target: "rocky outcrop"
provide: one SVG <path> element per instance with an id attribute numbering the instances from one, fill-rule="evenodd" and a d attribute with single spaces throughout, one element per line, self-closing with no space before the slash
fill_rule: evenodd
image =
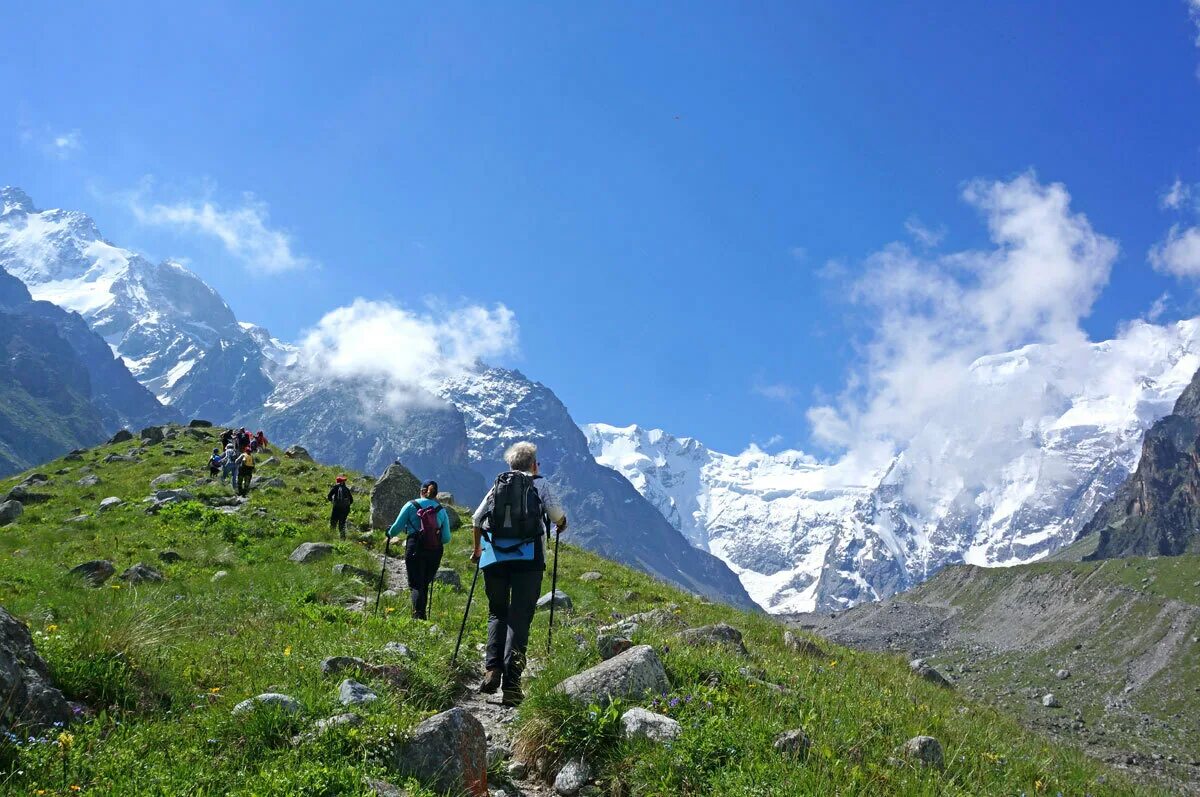
<path id="1" fill-rule="evenodd" d="M 433 716 L 416 726 L 407 740 L 396 745 L 390 760 L 391 768 L 403 775 L 415 778 L 425 786 L 439 792 L 464 793 L 473 797 L 487 797 L 487 742 L 483 726 L 468 710 L 458 707 Z"/>
<path id="2" fill-rule="evenodd" d="M 385 530 L 391 527 L 404 505 L 419 496 L 420 484 L 417 479 L 408 468 L 399 463 L 393 463 L 387 467 L 372 489 L 370 503 L 370 527 L 377 530 Z"/>
<path id="3" fill-rule="evenodd" d="M 635 700 L 651 694 L 655 695 L 667 692 L 671 688 L 663 664 L 651 646 L 639 645 L 593 667 L 568 678 L 555 687 L 576 701 L 585 704 L 595 703 L 606 704 L 617 698 Z"/>
<path id="4" fill-rule="evenodd" d="M 0 694 L 5 697 L 0 703 L 0 730 L 6 731 L 14 728 L 39 727 L 68 722 L 72 719 L 72 708 L 61 692 L 50 683 L 48 667 L 36 651 L 28 627 L 0 607 Z"/>

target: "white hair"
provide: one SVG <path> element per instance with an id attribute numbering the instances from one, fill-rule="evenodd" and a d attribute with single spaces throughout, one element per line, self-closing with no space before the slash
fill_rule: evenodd
<path id="1" fill-rule="evenodd" d="M 508 448 L 504 454 L 504 460 L 514 471 L 532 471 L 537 462 L 537 448 L 535 444 L 523 441 L 514 444 Z"/>

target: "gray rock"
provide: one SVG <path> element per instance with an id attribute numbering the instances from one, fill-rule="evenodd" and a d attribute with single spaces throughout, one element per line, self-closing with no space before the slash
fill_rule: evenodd
<path id="1" fill-rule="evenodd" d="M 346 679 L 339 686 L 339 700 L 342 704 L 347 706 L 364 704 L 377 700 L 378 696 L 374 691 L 365 685 L 352 679 Z"/>
<path id="2" fill-rule="evenodd" d="M 183 556 L 176 551 L 167 549 L 159 552 L 158 556 L 159 560 L 165 563 L 175 563 L 183 560 Z"/>
<path id="3" fill-rule="evenodd" d="M 112 496 L 102 500 L 99 505 L 99 511 L 105 511 L 117 507 L 123 504 L 124 502 L 120 497 Z"/>
<path id="4" fill-rule="evenodd" d="M 24 513 L 24 507 L 20 502 L 10 500 L 0 503 L 0 526 L 9 525 L 16 521 Z"/>
<path id="5" fill-rule="evenodd" d="M 138 563 L 126 569 L 119 577 L 130 585 L 134 585 L 149 582 L 160 582 L 164 580 L 163 575 L 155 569 L 143 563 Z"/>
<path id="6" fill-rule="evenodd" d="M 190 428 L 212 428 L 213 424 L 211 421 L 199 419 L 192 419 L 187 426 Z"/>
<path id="7" fill-rule="evenodd" d="M 336 656 L 323 659 L 320 664 L 320 669 L 325 676 L 339 674 L 346 671 L 359 672 L 364 670 L 367 666 L 365 661 L 359 657 L 347 656 Z"/>
<path id="8" fill-rule="evenodd" d="M 433 580 L 438 583 L 445 584 L 451 587 L 456 591 L 461 591 L 462 587 L 461 577 L 453 568 L 444 567 L 438 569 Z"/>
<path id="9" fill-rule="evenodd" d="M 49 482 L 50 478 L 45 473 L 36 472 L 23 479 L 19 484 L 19 486 L 27 487 L 36 484 L 43 484 Z"/>
<path id="10" fill-rule="evenodd" d="M 453 494 L 449 492 L 442 491 L 437 494 L 436 499 L 441 505 L 448 507 L 455 505 L 455 498 Z"/>
<path id="11" fill-rule="evenodd" d="M 99 485 L 101 482 L 100 478 L 93 473 L 82 478 L 77 481 L 78 486 L 87 488 Z"/>
<path id="12" fill-rule="evenodd" d="M 272 456 L 268 458 L 259 464 L 262 466 L 270 466 L 277 465 L 279 462 L 278 458 Z"/>
<path id="13" fill-rule="evenodd" d="M 308 451 L 302 446 L 294 445 L 284 450 L 284 456 L 290 459 L 312 462 L 312 458 Z"/>
<path id="14" fill-rule="evenodd" d="M 152 489 L 160 488 L 172 482 L 177 481 L 184 477 L 177 473 L 164 473 L 151 480 L 150 485 Z"/>
<path id="15" fill-rule="evenodd" d="M 1061 704 L 1053 693 L 1048 693 L 1043 695 L 1041 701 L 1043 706 L 1049 708 L 1057 708 L 1061 707 Z"/>
<path id="16" fill-rule="evenodd" d="M 370 527 L 377 530 L 386 530 L 390 527 L 405 504 L 419 495 L 420 484 L 416 477 L 405 467 L 397 462 L 389 465 L 372 489 L 370 503 Z"/>
<path id="17" fill-rule="evenodd" d="M 488 768 L 492 769 L 496 767 L 502 762 L 511 757 L 512 753 L 511 749 L 505 744 L 490 744 L 487 749 L 487 760 Z"/>
<path id="18" fill-rule="evenodd" d="M 458 512 L 451 508 L 447 508 L 447 515 L 451 531 L 456 531 L 463 526 L 462 519 Z"/>
<path id="19" fill-rule="evenodd" d="M 91 586 L 98 587 L 107 581 L 115 572 L 115 565 L 109 560 L 92 560 L 76 566 L 69 571 L 71 575 L 81 578 Z"/>
<path id="20" fill-rule="evenodd" d="M 4 501 L 15 501 L 25 504 L 33 504 L 42 503 L 51 500 L 52 495 L 44 493 L 38 493 L 31 491 L 27 485 L 20 484 L 15 487 L 5 496 Z"/>
<path id="21" fill-rule="evenodd" d="M 294 714 L 300 712 L 301 707 L 298 701 L 288 695 L 279 693 L 264 693 L 238 703 L 232 710 L 233 716 L 241 716 L 249 713 L 260 706 L 272 706 L 277 707 L 288 713 Z"/>
<path id="22" fill-rule="evenodd" d="M 811 748 L 811 740 L 804 730 L 800 728 L 785 731 L 776 736 L 773 745 L 775 751 L 788 756 L 799 758 L 804 758 Z"/>
<path id="23" fill-rule="evenodd" d="M 1067 669 L 1060 669 L 1056 671 L 1056 678 L 1060 680 L 1065 680 L 1071 677 L 1071 672 Z"/>
<path id="24" fill-rule="evenodd" d="M 565 764 L 556 775 L 554 785 L 555 792 L 564 797 L 574 797 L 586 786 L 591 777 L 591 767 L 581 759 L 572 759 Z"/>
<path id="25" fill-rule="evenodd" d="M 912 672 L 932 684 L 946 688 L 952 688 L 951 682 L 946 678 L 936 669 L 920 658 L 910 661 L 910 668 Z"/>
<path id="26" fill-rule="evenodd" d="M 590 571 L 584 573 L 579 576 L 579 580 L 585 582 L 599 581 L 604 576 L 600 573 L 595 571 Z"/>
<path id="27" fill-rule="evenodd" d="M 134 439 L 133 433 L 126 429 L 122 429 L 117 432 L 108 440 L 108 444 L 117 444 L 130 441 Z"/>
<path id="28" fill-rule="evenodd" d="M 744 655 L 749 655 L 743 641 L 742 633 L 737 629 L 724 623 L 719 623 L 714 625 L 690 629 L 683 631 L 680 636 L 685 643 L 692 645 L 718 644 L 727 646 Z"/>
<path id="29" fill-rule="evenodd" d="M 636 699 L 649 694 L 656 695 L 669 691 L 670 684 L 661 661 L 650 645 L 640 645 L 566 679 L 556 687 L 578 702 L 586 704 L 595 703 L 606 704 L 617 698 Z"/>
<path id="30" fill-rule="evenodd" d="M 69 452 L 64 456 L 64 460 L 69 461 L 82 461 L 85 450 L 81 449 L 76 449 Z"/>
<path id="31" fill-rule="evenodd" d="M 212 582 L 216 582 L 222 580 L 228 576 L 228 572 L 223 570 L 219 570 L 214 573 L 210 580 Z"/>
<path id="32" fill-rule="evenodd" d="M 125 456 L 114 454 L 110 454 L 103 458 L 104 463 L 109 464 L 121 462 L 137 462 L 136 458 L 132 456 Z"/>
<path id="33" fill-rule="evenodd" d="M 293 744 L 300 744 L 313 741 L 340 727 L 353 727 L 362 724 L 362 717 L 352 712 L 348 712 L 315 721 L 311 730 L 292 738 Z"/>
<path id="34" fill-rule="evenodd" d="M 375 583 L 378 579 L 377 575 L 358 567 L 344 563 L 334 564 L 332 571 L 334 575 L 357 578 L 367 583 Z"/>
<path id="35" fill-rule="evenodd" d="M 163 506 L 171 504 L 194 500 L 195 496 L 191 493 L 185 490 L 179 489 L 161 489 L 154 492 L 146 501 L 152 503 L 151 511 L 155 511 Z"/>
<path id="36" fill-rule="evenodd" d="M 522 761 L 513 761 L 509 763 L 506 771 L 510 778 L 516 780 L 522 780 L 526 778 L 528 774 L 528 765 Z"/>
<path id="37" fill-rule="evenodd" d="M 556 590 L 552 593 L 547 593 L 540 597 L 537 603 L 537 609 L 548 609 L 552 601 L 556 609 L 567 610 L 572 608 L 573 602 L 569 596 L 561 590 Z"/>
<path id="38" fill-rule="evenodd" d="M 330 543 L 316 542 L 306 542 L 298 546 L 289 556 L 290 561 L 298 563 L 307 563 L 319 560 L 333 552 L 333 547 Z"/>
<path id="39" fill-rule="evenodd" d="M 410 658 L 412 654 L 409 648 L 403 643 L 393 641 L 385 644 L 381 652 L 387 654 Z"/>
<path id="40" fill-rule="evenodd" d="M 365 782 L 368 789 L 375 797 L 410 797 L 410 793 L 406 790 L 380 779 L 366 778 Z"/>
<path id="41" fill-rule="evenodd" d="M 902 756 L 917 767 L 940 769 L 944 769 L 944 757 L 942 747 L 939 741 L 933 737 L 921 735 L 914 737 L 906 742 L 902 749 Z"/>
<path id="42" fill-rule="evenodd" d="M 251 489 L 264 488 L 282 488 L 286 487 L 286 483 L 280 476 L 274 476 L 267 478 L 260 476 L 254 476 L 251 480 Z"/>
<path id="43" fill-rule="evenodd" d="M 154 444 L 161 443 L 165 437 L 162 427 L 148 427 L 140 430 L 139 437 L 142 444 Z"/>
<path id="44" fill-rule="evenodd" d="M 625 619 L 622 623 L 641 625 L 653 625 L 667 627 L 683 624 L 683 620 L 674 613 L 674 608 L 668 607 L 663 607 L 646 612 L 632 615 Z"/>
<path id="45" fill-rule="evenodd" d="M 435 791 L 462 792 L 472 795 L 486 794 L 487 770 L 487 743 L 483 726 L 470 712 L 460 706 L 429 718 L 414 728 L 409 739 L 395 745 L 390 762 L 391 767 L 400 774 L 416 778 L 422 785 Z"/>
<path id="46" fill-rule="evenodd" d="M 681 732 L 681 726 L 677 721 L 667 716 L 655 713 L 640 707 L 635 707 L 626 711 L 621 717 L 623 736 L 627 739 L 645 739 L 653 742 L 662 743 L 668 742 L 677 738 Z"/>
<path id="47" fill-rule="evenodd" d="M 798 636 L 789 630 L 785 630 L 783 637 L 784 644 L 789 650 L 802 656 L 806 656 L 818 658 L 824 658 L 827 654 L 820 646 L 808 639 Z"/>
<path id="48" fill-rule="evenodd" d="M 80 523 L 89 520 L 90 516 L 86 514 L 79 514 L 67 519 L 66 523 L 67 522 L 76 523 Z"/>
<path id="49" fill-rule="evenodd" d="M 4 696 L 4 710 L 1 727 L 7 730 L 10 724 L 40 728 L 57 722 L 66 723 L 72 719 L 72 710 L 64 695 L 52 685 L 47 665 L 36 651 L 28 627 L 0 607 L 0 695 Z"/>
<path id="50" fill-rule="evenodd" d="M 602 659 L 607 660 L 628 650 L 633 647 L 633 642 L 628 637 L 605 633 L 597 635 L 596 645 Z"/>

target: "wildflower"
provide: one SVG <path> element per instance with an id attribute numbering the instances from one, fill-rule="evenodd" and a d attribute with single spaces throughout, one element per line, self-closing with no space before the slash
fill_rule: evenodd
<path id="1" fill-rule="evenodd" d="M 289 645 L 284 648 L 283 654 L 286 658 L 286 656 L 290 656 L 292 651 L 292 647 Z"/>
<path id="2" fill-rule="evenodd" d="M 82 787 L 78 785 L 72 784 L 69 788 L 71 789 L 70 790 L 74 792 L 78 792 L 82 790 Z"/>
<path id="3" fill-rule="evenodd" d="M 36 796 L 37 795 L 45 795 L 47 790 L 43 789 L 39 789 L 35 791 Z"/>
<path id="4" fill-rule="evenodd" d="M 57 744 L 65 750 L 69 750 L 72 745 L 74 740 L 74 735 L 66 731 L 62 731 L 57 738 Z"/>
<path id="5" fill-rule="evenodd" d="M 222 687 L 218 686 L 214 687 L 212 687 L 208 690 L 210 694 L 214 694 L 214 695 L 219 693 Z"/>
<path id="6" fill-rule="evenodd" d="M 46 633 L 53 633 L 59 630 L 59 626 L 56 624 L 49 624 L 46 628 Z"/>
<path id="7" fill-rule="evenodd" d="M 837 660 L 831 660 L 829 666 L 832 667 L 836 667 L 837 663 L 838 663 Z"/>
<path id="8" fill-rule="evenodd" d="M 121 585 L 117 584 L 110 584 L 110 588 L 115 590 L 119 590 L 122 588 Z"/>
<path id="9" fill-rule="evenodd" d="M 395 607 L 388 607 L 385 609 L 385 613 L 391 613 L 395 611 Z"/>

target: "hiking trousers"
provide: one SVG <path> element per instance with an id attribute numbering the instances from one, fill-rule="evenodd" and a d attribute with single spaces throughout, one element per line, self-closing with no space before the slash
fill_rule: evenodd
<path id="1" fill-rule="evenodd" d="M 234 465 L 228 468 L 228 472 L 230 480 L 230 487 L 237 493 L 239 486 L 239 476 L 240 466 Z"/>
<path id="2" fill-rule="evenodd" d="M 427 619 L 429 591 L 442 559 L 443 550 L 425 550 L 414 536 L 409 536 L 405 544 L 405 562 L 411 597 L 413 618 L 423 620 Z"/>
<path id="3" fill-rule="evenodd" d="M 485 657 L 486 670 L 500 670 L 503 675 L 503 689 L 520 689 L 521 674 L 524 668 L 530 628 L 540 593 L 543 573 L 542 569 L 512 569 L 505 563 L 497 563 L 483 570 L 489 609 L 488 636 Z"/>
<path id="4" fill-rule="evenodd" d="M 339 507 L 336 503 L 331 508 L 330 527 L 331 531 L 336 528 L 339 532 L 341 539 L 345 539 L 346 524 L 351 508 L 349 505 Z"/>
<path id="5" fill-rule="evenodd" d="M 250 466 L 243 466 L 239 469 L 238 482 L 238 492 L 245 494 L 249 492 L 251 479 L 253 478 L 254 471 L 254 467 Z"/>

